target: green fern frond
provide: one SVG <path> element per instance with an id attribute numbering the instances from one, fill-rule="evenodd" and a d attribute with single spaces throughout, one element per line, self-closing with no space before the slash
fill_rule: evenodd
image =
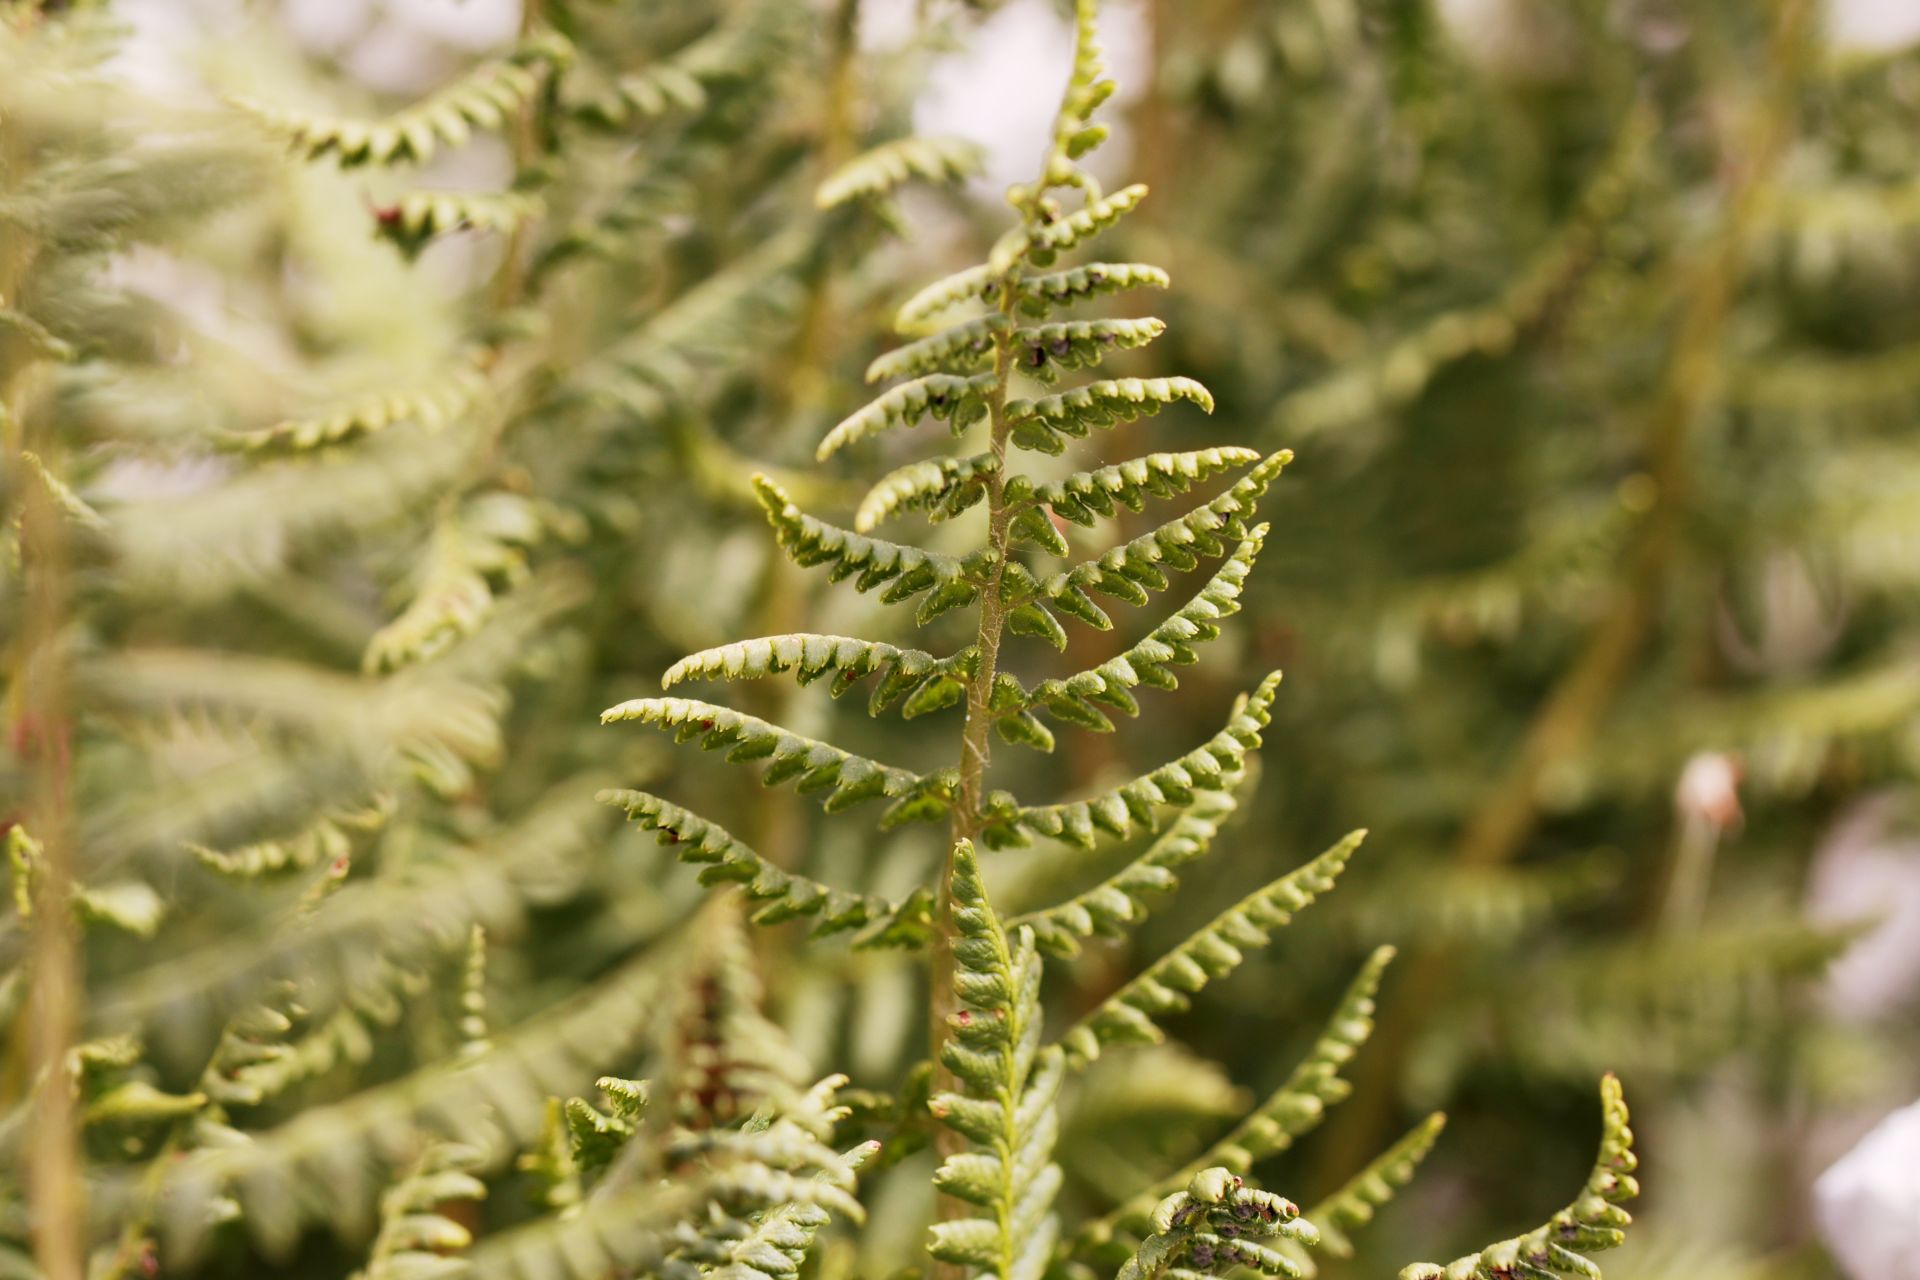
<path id="1" fill-rule="evenodd" d="M 527 549 L 540 541 L 546 532 L 541 512 L 518 494 L 491 491 L 471 498 L 456 511 L 437 520 L 411 587 L 411 598 L 402 612 L 372 636 L 363 655 L 363 668 L 371 672 L 389 671 L 436 657 L 484 624 L 497 605 L 495 583 L 509 586 L 523 582 L 527 574 Z"/>
<path id="2" fill-rule="evenodd" d="M 1012 400 L 1006 407 L 1013 446 L 1055 456 L 1065 451 L 1067 438 L 1085 438 L 1092 428 L 1104 429 L 1153 414 L 1183 399 L 1211 414 L 1215 401 L 1205 387 L 1191 378 L 1177 377 L 1127 378 L 1098 381 L 1034 400 Z"/>
<path id="3" fill-rule="evenodd" d="M 1030 488 L 1032 501 L 1049 507 L 1060 517 L 1090 528 L 1097 517 L 1114 515 L 1116 503 L 1136 512 L 1143 510 L 1148 499 L 1177 496 L 1213 475 L 1260 461 L 1261 455 L 1254 450 L 1229 446 L 1174 453 L 1157 453 L 1075 474 L 1036 486 L 1007 486 L 1016 498 L 1026 496 L 1020 490 Z"/>
<path id="4" fill-rule="evenodd" d="M 1097 831 L 1125 838 L 1137 823 L 1152 829 L 1162 808 L 1191 805 L 1196 791 L 1217 790 L 1243 768 L 1246 754 L 1261 745 L 1260 730 L 1270 722 L 1270 707 L 1281 680 L 1277 671 L 1236 704 L 1225 726 L 1209 742 L 1150 772 L 1092 799 L 1050 805 L 1021 807 L 1006 792 L 994 792 L 985 806 L 984 838 L 992 849 L 1025 845 L 1030 834 L 1041 834 L 1085 848 L 1094 847 Z"/>
<path id="5" fill-rule="evenodd" d="M 954 983 L 958 1002 L 940 1058 L 961 1085 L 962 1093 L 937 1093 L 928 1104 L 936 1117 L 972 1142 L 975 1149 L 949 1155 L 934 1176 L 938 1190 L 987 1211 L 985 1215 L 938 1222 L 931 1228 L 927 1249 L 936 1259 L 1002 1280 L 1038 1280 L 1048 1264 L 1058 1228 L 1050 1209 L 1062 1176 L 1051 1155 L 1059 1124 L 1053 1103 L 1065 1071 L 1058 1047 L 1041 1047 L 1040 963 L 1031 931 L 1020 930 L 1011 940 L 990 905 L 971 844 L 963 840 L 954 848 L 948 898 L 953 931 Z"/>
<path id="6" fill-rule="evenodd" d="M 865 1219 L 860 1203 L 838 1186 L 811 1176 L 743 1161 L 706 1174 L 690 1173 L 668 1187 L 640 1186 L 591 1200 L 574 1213 L 509 1230 L 469 1253 L 470 1280 L 598 1280 L 609 1273 L 660 1273 L 671 1256 L 685 1246 L 686 1236 L 675 1227 L 702 1219 L 716 1205 L 736 1220 L 791 1205 L 813 1205 L 857 1223 Z"/>
<path id="7" fill-rule="evenodd" d="M 986 478 L 1001 469 L 998 460 L 989 453 L 962 458 L 945 456 L 908 464 L 886 475 L 872 487 L 857 509 L 854 526 L 856 532 L 866 533 L 899 511 L 928 507 L 930 520 L 938 521 L 956 516 L 981 500 L 986 494 Z"/>
<path id="8" fill-rule="evenodd" d="M 702 701 L 676 698 L 648 698 L 625 701 L 601 713 L 602 724 L 633 721 L 672 731 L 679 742 L 699 739 L 706 750 L 726 749 L 728 762 L 770 761 L 761 781 L 771 787 L 797 778 L 796 787 L 803 794 L 826 790 L 825 808 L 832 813 L 875 798 L 929 802 L 942 811 L 952 783 L 944 772 L 923 776 L 847 752 L 826 743 L 789 732 L 756 717 Z M 916 811 L 914 818 L 933 815 Z"/>
<path id="9" fill-rule="evenodd" d="M 169 1249 L 190 1260 L 204 1243 L 209 1207 L 220 1197 L 234 1198 L 258 1246 L 270 1257 L 285 1257 L 309 1222 L 327 1222 L 347 1234 L 365 1234 L 382 1167 L 403 1162 L 406 1147 L 422 1126 L 483 1151 L 489 1168 L 505 1158 L 500 1133 L 531 1143 L 539 1134 L 546 1099 L 598 1074 L 630 1050 L 639 1031 L 657 1011 L 663 954 L 651 954 L 613 973 L 582 995 L 495 1036 L 492 1051 L 480 1059 L 440 1062 L 334 1103 L 310 1106 L 277 1128 L 191 1153 L 167 1171 L 164 1199 Z"/>
<path id="10" fill-rule="evenodd" d="M 425 163 L 442 149 L 463 146 L 476 130 L 499 131 L 537 93 L 545 76 L 571 60 L 572 46 L 557 33 L 546 32 L 526 40 L 510 57 L 483 63 L 429 97 L 381 121 L 362 121 L 276 108 L 242 98 L 235 102 L 285 139 L 296 153 L 309 160 L 333 157 L 344 167 L 371 164 Z"/>
<path id="11" fill-rule="evenodd" d="M 1149 592 L 1167 589 L 1166 570 L 1182 572 L 1196 568 L 1201 557 L 1228 555 L 1230 543 L 1248 539 L 1251 532 L 1244 521 L 1255 513 L 1260 497 L 1293 456 L 1285 449 L 1262 460 L 1228 490 L 1203 505 L 1094 559 L 1057 573 L 1038 583 L 1029 578 L 1013 584 L 1010 603 L 1052 606 L 1102 630 L 1111 628 L 1111 619 L 1087 594 L 1090 589 L 1134 605 L 1146 604 Z"/>
<path id="12" fill-rule="evenodd" d="M 487 1193 L 486 1185 L 468 1171 L 478 1163 L 478 1152 L 458 1144 L 436 1143 L 429 1146 L 417 1163 L 380 1197 L 380 1228 L 373 1243 L 362 1280 L 436 1280 L 464 1275 L 466 1263 L 455 1255 L 472 1243 L 469 1229 L 441 1210 L 450 1204 L 483 1200 Z"/>
<path id="13" fill-rule="evenodd" d="M 432 190 L 409 193 L 390 205 L 378 207 L 374 214 L 377 233 L 397 246 L 409 259 L 419 253 L 432 239 L 459 231 L 475 230 L 507 233 L 545 216 L 545 201 L 531 192 L 464 192 Z"/>
<path id="14" fill-rule="evenodd" d="M 864 377 L 869 384 L 932 373 L 964 374 L 991 363 L 999 337 L 1011 329 L 1011 323 L 1003 314 L 991 314 L 964 321 L 883 354 L 869 364 Z"/>
<path id="15" fill-rule="evenodd" d="M 987 415 L 987 397 L 995 384 L 991 373 L 966 377 L 949 374 L 931 374 L 892 388 L 836 425 L 816 448 L 816 460 L 824 461 L 845 446 L 890 429 L 914 426 L 924 417 L 950 422 L 957 432 Z"/>
<path id="16" fill-rule="evenodd" d="M 30 451 L 22 451 L 19 457 L 40 483 L 63 515 L 76 526 L 91 533 L 107 533 L 112 527 L 107 519 L 72 488 L 50 470 L 38 455 Z"/>
<path id="17" fill-rule="evenodd" d="M 1054 307 L 1069 306 L 1093 297 L 1139 288 L 1169 289 L 1171 280 L 1163 269 L 1143 263 L 1097 261 L 1019 281 L 1020 309 L 1030 316 L 1045 317 Z"/>
<path id="18" fill-rule="evenodd" d="M 262 841 L 226 850 L 216 850 L 203 845 L 189 844 L 188 849 L 201 864 L 220 875 L 241 879 L 250 879 L 306 869 L 347 857 L 351 850 L 351 838 L 332 818 L 321 817 L 287 838 Z"/>
<path id="19" fill-rule="evenodd" d="M 908 136 L 878 145 L 842 165 L 820 184 L 815 196 L 816 207 L 827 210 L 855 199 L 885 196 L 915 177 L 939 184 L 960 182 L 980 171 L 984 151 L 978 144 L 964 138 Z"/>
<path id="20" fill-rule="evenodd" d="M 996 247 L 994 262 L 1009 265 L 1023 256 L 1037 266 L 1049 266 L 1058 252 L 1073 248 L 1099 235 L 1137 207 L 1148 193 L 1145 184 L 1134 184 L 1093 200 L 1074 212 L 1042 226 L 1019 233 Z"/>
<path id="21" fill-rule="evenodd" d="M 928 652 L 850 637 L 801 633 L 735 642 L 696 653 L 676 662 L 662 678 L 663 689 L 692 678 L 755 679 L 792 670 L 803 686 L 832 673 L 831 694 L 839 698 L 865 677 L 877 675 L 867 710 L 876 716 L 904 697 L 903 713 L 908 719 L 959 701 L 977 665 L 978 652 L 971 646 L 943 659 Z"/>
<path id="22" fill-rule="evenodd" d="M 980 592 L 976 573 L 969 572 L 968 563 L 951 556 L 878 539 L 823 522 L 801 511 L 778 485 L 760 474 L 754 478 L 755 492 L 775 530 L 777 543 L 801 568 L 828 564 L 830 582 L 855 576 L 856 590 L 866 591 L 887 583 L 881 598 L 886 603 L 902 602 L 922 593 L 929 593 L 916 614 L 921 623 L 972 602 Z"/>
<path id="23" fill-rule="evenodd" d="M 730 1242 L 721 1251 L 721 1257 L 704 1274 L 718 1280 L 793 1280 L 805 1265 L 816 1235 L 832 1220 L 829 1211 L 817 1205 L 808 1203 L 788 1203 L 761 1215 L 738 1240 Z M 877 1144 L 868 1144 L 848 1156 L 850 1162 L 861 1159 Z"/>
<path id="24" fill-rule="evenodd" d="M 1019 371 L 1045 383 L 1053 383 L 1062 372 L 1099 366 L 1109 351 L 1140 348 L 1152 342 L 1165 331 L 1165 321 L 1152 317 L 1057 322 L 1015 329 L 1010 337 L 1010 358 Z M 1009 408 L 1009 418 L 1020 417 Z"/>
<path id="25" fill-rule="evenodd" d="M 1225 776 L 1220 790 L 1199 790 L 1174 823 L 1154 840 L 1142 854 L 1106 880 L 1055 907 L 1014 917 L 1008 927 L 1032 929 L 1038 948 L 1055 956 L 1072 957 L 1080 952 L 1079 940 L 1099 935 L 1117 937 L 1147 917 L 1149 895 L 1166 893 L 1177 887 L 1176 869 L 1205 855 L 1220 828 L 1239 804 L 1235 793 L 1243 778 L 1238 773 Z"/>
<path id="26" fill-rule="evenodd" d="M 1348 1259 L 1355 1254 L 1349 1233 L 1370 1223 L 1377 1211 L 1410 1182 L 1447 1123 L 1445 1115 L 1436 1111 L 1367 1164 L 1358 1174 L 1317 1204 L 1308 1209 L 1305 1216 L 1320 1230 L 1320 1248 L 1337 1258 Z"/>
<path id="27" fill-rule="evenodd" d="M 1623 1093 L 1617 1077 L 1607 1074 L 1601 1083 L 1602 1133 L 1598 1156 L 1580 1196 L 1545 1224 L 1531 1232 L 1458 1259 L 1449 1264 L 1413 1263 L 1399 1272 L 1400 1280 L 1500 1280 L 1523 1275 L 1537 1280 L 1559 1275 L 1598 1280 L 1599 1268 L 1584 1255 L 1622 1245 L 1631 1218 L 1619 1204 L 1638 1195 L 1638 1183 L 1632 1175 L 1637 1166 Z"/>
<path id="28" fill-rule="evenodd" d="M 1070 1028 L 1060 1041 L 1071 1063 L 1080 1064 L 1098 1057 L 1103 1045 L 1126 1042 L 1158 1043 L 1164 1035 L 1152 1018 L 1189 1008 L 1192 995 L 1240 966 L 1247 950 L 1269 946 L 1272 932 L 1290 923 L 1294 915 L 1331 888 L 1366 833 L 1355 832 L 1306 864 L 1242 900 L 1148 968 Z"/>
<path id="29" fill-rule="evenodd" d="M 1320 1123 L 1328 1107 L 1346 1098 L 1351 1086 L 1338 1074 L 1372 1033 L 1375 999 L 1384 970 L 1396 953 L 1391 946 L 1377 948 L 1350 984 L 1320 1036 L 1282 1084 L 1234 1128 L 1183 1169 L 1137 1193 L 1109 1213 L 1086 1224 L 1073 1243 L 1075 1253 L 1102 1257 L 1110 1242 L 1123 1233 L 1139 1238 L 1150 1230 L 1154 1204 L 1205 1168 L 1217 1165 L 1244 1176 L 1260 1161 L 1291 1147 L 1297 1139 Z"/>
<path id="30" fill-rule="evenodd" d="M 953 273 L 925 286 L 899 307 L 894 320 L 894 328 L 901 333 L 913 333 L 933 318 L 965 302 L 994 299 L 1001 284 L 1001 274 L 985 263 Z"/>
<path id="31" fill-rule="evenodd" d="M 489 386 L 486 376 L 470 364 L 447 375 L 404 390 L 368 397 L 321 416 L 287 420 L 259 430 L 241 433 L 232 438 L 233 445 L 251 451 L 304 451 L 383 431 L 398 424 L 411 423 L 433 432 L 460 419 L 485 396 Z"/>
<path id="32" fill-rule="evenodd" d="M 757 924 L 770 925 L 801 917 L 819 918 L 812 935 L 821 936 L 853 929 L 866 930 L 855 946 L 917 946 L 925 942 L 931 922 L 931 895 L 919 888 L 900 904 L 872 895 L 845 892 L 775 866 L 717 825 L 649 794 L 634 790 L 601 791 L 599 800 L 622 809 L 643 829 L 657 831 L 663 844 L 673 845 L 680 861 L 701 866 L 701 884 L 739 883 L 750 901 L 765 904 L 750 917 Z"/>
<path id="33" fill-rule="evenodd" d="M 1044 680 L 1007 713 L 1044 709 L 1066 722 L 1101 731 L 1111 730 L 1111 722 L 1093 703 L 1108 705 L 1130 715 L 1138 714 L 1138 705 L 1128 690 L 1143 685 L 1167 691 L 1179 687 L 1171 665 L 1191 665 L 1199 661 L 1195 645 L 1219 637 L 1218 620 L 1239 612 L 1238 600 L 1264 541 L 1267 525 L 1257 526 L 1192 600 L 1138 642 L 1098 666 L 1069 677 Z"/>
<path id="34" fill-rule="evenodd" d="M 1186 1277 L 1229 1274 L 1240 1268 L 1298 1279 L 1304 1274 L 1302 1266 L 1279 1245 L 1318 1243 L 1318 1232 L 1292 1202 L 1271 1193 L 1245 1187 L 1241 1177 L 1217 1166 L 1197 1173 L 1187 1187 L 1161 1201 L 1152 1214 L 1152 1231 L 1119 1271 L 1117 1280 L 1160 1280 L 1165 1276 Z"/>

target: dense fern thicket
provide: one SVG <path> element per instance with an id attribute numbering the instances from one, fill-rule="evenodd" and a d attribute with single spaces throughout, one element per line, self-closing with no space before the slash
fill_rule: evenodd
<path id="1" fill-rule="evenodd" d="M 1799 1120 L 1912 1088 L 1899 1010 L 1841 1025 L 1810 984 L 1870 921 L 1809 923 L 1798 900 L 1822 832 L 1914 764 L 1906 201 L 1916 120 L 1911 59 L 1830 57 L 1807 6 L 1507 6 L 1508 49 L 1470 51 L 1425 3 L 1209 1 L 1073 8 L 1065 95 L 1004 205 L 963 191 L 979 149 L 910 127 L 934 60 L 1001 32 L 994 4 L 922 5 L 900 43 L 863 51 L 860 2 L 526 0 L 517 37 L 490 51 L 420 50 L 445 75 L 411 96 L 369 92 L 342 51 L 298 51 L 268 7 L 194 49 L 190 92 L 156 103 L 129 88 L 114 7 L 0 2 L 0 620 L 7 696 L 0 801 L 12 888 L 0 924 L 0 1268 L 20 1276 L 789 1277 L 1401 1274 L 1421 1280 L 1591 1275 L 1625 1236 L 1636 1161 L 1618 1069 L 1648 1122 L 1655 1194 L 1612 1276 L 1828 1274 L 1803 1214 L 1767 1208 L 1826 1138 Z M 1113 23 L 1145 24 L 1147 76 L 1118 101 L 1099 44 Z"/>

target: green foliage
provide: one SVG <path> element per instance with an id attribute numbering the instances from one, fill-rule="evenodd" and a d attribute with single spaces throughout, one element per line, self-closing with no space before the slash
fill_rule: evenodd
<path id="1" fill-rule="evenodd" d="M 1495 1280 L 1514 1274 L 1537 1276 L 1598 1274 L 1594 1264 L 1582 1253 L 1610 1249 L 1622 1243 L 1630 1218 L 1618 1204 L 1638 1195 L 1638 1184 L 1632 1174 L 1637 1165 L 1625 1102 L 1617 1079 L 1609 1074 L 1602 1082 L 1602 1133 L 1598 1157 L 1581 1196 L 1536 1230 L 1453 1261 L 1444 1267 L 1429 1263 L 1414 1263 L 1401 1271 L 1402 1280 Z"/>
<path id="2" fill-rule="evenodd" d="M 960 1085 L 960 1091 L 935 1093 L 928 1105 L 940 1122 L 965 1137 L 974 1148 L 949 1155 L 934 1175 L 935 1188 L 987 1213 L 939 1222 L 931 1230 L 927 1251 L 938 1260 L 1009 1280 L 1037 1280 L 1046 1270 L 1059 1228 L 1051 1210 L 1062 1176 L 1051 1155 L 1059 1126 L 1053 1104 L 1064 1074 L 1064 1059 L 1058 1046 L 1043 1046 L 1039 995 L 1041 965 L 1031 931 L 1021 930 L 1010 938 L 989 903 L 972 848 L 964 842 L 955 849 L 947 896 L 954 939 L 956 1011 L 951 1014 L 940 1058 Z"/>
<path id="3" fill-rule="evenodd" d="M 1272 1193 L 1246 1188 L 1241 1178 L 1224 1168 L 1211 1168 L 1197 1173 L 1186 1189 L 1169 1196 L 1157 1206 L 1152 1216 L 1153 1231 L 1118 1273 L 1119 1280 L 1155 1280 L 1170 1273 L 1185 1275 L 1225 1274 L 1241 1267 L 1265 1274 L 1297 1277 L 1303 1273 L 1299 1265 L 1272 1242 L 1318 1243 L 1318 1234 L 1311 1224 L 1299 1218 L 1297 1205 Z"/>

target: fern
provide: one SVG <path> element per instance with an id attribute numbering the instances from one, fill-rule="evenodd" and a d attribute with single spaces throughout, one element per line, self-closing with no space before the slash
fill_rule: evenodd
<path id="1" fill-rule="evenodd" d="M 1547 1223 L 1525 1235 L 1493 1245 L 1448 1264 L 1414 1263 L 1400 1271 L 1401 1280 L 1497 1280 L 1512 1274 L 1594 1276 L 1599 1271 L 1584 1254 L 1621 1245 L 1630 1218 L 1618 1203 L 1638 1195 L 1638 1183 L 1632 1175 L 1637 1165 L 1625 1102 L 1617 1078 L 1609 1075 L 1601 1082 L 1602 1130 L 1599 1153 L 1581 1196 Z"/>
<path id="2" fill-rule="evenodd" d="M 242 98 L 239 103 L 307 159 L 333 158 L 343 166 L 427 163 L 443 148 L 463 146 L 476 130 L 501 130 L 539 90 L 544 77 L 571 59 L 572 47 L 554 32 L 530 37 L 507 58 L 480 64 L 454 83 L 390 117 L 375 121 L 360 121 L 275 108 Z"/>
<path id="3" fill-rule="evenodd" d="M 954 937 L 956 1011 L 949 1016 L 951 1030 L 942 1047 L 942 1061 L 960 1085 L 960 1091 L 936 1093 L 928 1105 L 941 1122 L 970 1141 L 976 1149 L 949 1154 L 934 1176 L 936 1188 L 987 1213 L 957 1218 L 934 1225 L 927 1248 L 934 1258 L 1006 1280 L 1036 1280 L 1046 1269 L 1058 1229 L 1050 1209 L 1062 1175 L 1051 1159 L 1058 1123 L 1052 1106 L 1065 1070 L 1060 1048 L 1042 1045 L 1039 994 L 1041 967 L 1031 931 L 1023 930 L 1010 938 L 988 901 L 972 849 L 964 842 L 955 849 L 946 898 Z"/>

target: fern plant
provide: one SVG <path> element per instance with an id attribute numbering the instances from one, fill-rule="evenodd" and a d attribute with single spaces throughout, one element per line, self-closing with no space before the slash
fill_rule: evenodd
<path id="1" fill-rule="evenodd" d="M 1370 962 L 1307 1063 L 1246 1124 L 1175 1181 L 1159 1208 L 1064 1232 L 1056 1217 L 1056 1099 L 1067 1077 L 1118 1044 L 1163 1039 L 1159 1024 L 1334 885 L 1363 832 L 1245 898 L 1050 1042 L 1041 1018 L 1042 950 L 1071 955 L 1083 937 L 1125 932 L 1176 879 L 1173 869 L 1205 853 L 1269 721 L 1278 672 L 1238 698 L 1224 727 L 1207 742 L 1126 783 L 1080 799 L 1045 804 L 990 785 L 988 767 L 996 739 L 1008 749 L 1051 751 L 1055 725 L 1100 731 L 1138 710 L 1136 688 L 1170 689 L 1231 611 L 1268 530 L 1254 521 L 1259 500 L 1292 456 L 1226 448 L 1150 456 L 1047 480 L 1021 470 L 1021 455 L 1061 456 L 1072 441 L 1187 401 L 1211 411 L 1211 395 L 1191 378 L 1105 378 L 1055 391 L 1062 377 L 1154 340 L 1165 327 L 1157 318 L 1057 319 L 1062 310 L 1093 296 L 1169 285 L 1164 271 L 1136 262 L 1062 266 L 1059 255 L 1089 245 L 1142 201 L 1144 186 L 1107 191 L 1079 162 L 1108 135 L 1094 114 L 1115 88 L 1101 64 L 1093 0 L 1078 0 L 1074 66 L 1038 178 L 1008 193 L 1017 219 L 982 263 L 926 287 L 900 308 L 897 325 L 911 340 L 872 362 L 867 380 L 897 384 L 826 432 L 818 460 L 937 421 L 982 447 L 906 464 L 878 481 L 849 528 L 812 515 L 765 475 L 754 482 L 777 541 L 795 562 L 914 610 L 921 627 L 958 612 L 970 618 L 966 642 L 947 654 L 842 635 L 791 633 L 737 641 L 681 659 L 664 676 L 668 690 L 690 680 L 825 679 L 836 698 L 866 682 L 871 716 L 957 714 L 958 762 L 924 772 L 906 769 L 699 698 L 642 696 L 608 708 L 602 722 L 650 725 L 818 798 L 828 813 L 877 804 L 882 830 L 925 821 L 945 826 L 949 851 L 934 882 L 889 899 L 786 871 L 713 821 L 640 789 L 602 793 L 715 883 L 741 882 L 761 925 L 808 918 L 815 936 L 855 930 L 854 947 L 927 946 L 931 1071 L 925 1105 L 938 1121 L 940 1210 L 926 1247 L 949 1274 L 1035 1280 L 1059 1267 L 1077 1274 L 1116 1248 L 1126 1277 L 1233 1269 L 1303 1275 L 1296 1251 L 1323 1238 L 1291 1203 L 1243 1185 L 1251 1166 L 1309 1129 L 1346 1090 L 1336 1073 L 1368 1033 L 1371 1002 L 1390 950 Z M 1632 1159 L 1616 1084 L 1607 1082 L 1602 1166 L 1578 1204 L 1540 1233 L 1460 1260 L 1445 1275 L 1595 1274 L 1578 1251 L 1617 1244 Z M 1050 842 L 1080 848 L 1165 828 L 1144 853 L 1111 880 L 1061 905 L 1004 923 L 990 903 L 978 853 Z M 1047 680 L 1023 681 L 1004 646 L 1034 637 L 1066 650 L 1069 624 L 1111 629 L 1107 602 L 1146 606 L 1179 575 L 1217 558 L 1225 564 L 1170 621 L 1099 666 Z M 1107 552 L 1076 561 L 1060 527 L 1176 496 L 1219 473 L 1240 475 L 1217 496 Z M 1436 1118 L 1391 1147 L 1324 1206 L 1330 1229 L 1355 1226 L 1407 1179 L 1438 1133 Z M 937 551 L 875 535 L 881 523 L 916 509 L 941 522 L 977 508 L 974 542 Z M 1023 548 L 1070 562 L 1038 568 Z"/>

